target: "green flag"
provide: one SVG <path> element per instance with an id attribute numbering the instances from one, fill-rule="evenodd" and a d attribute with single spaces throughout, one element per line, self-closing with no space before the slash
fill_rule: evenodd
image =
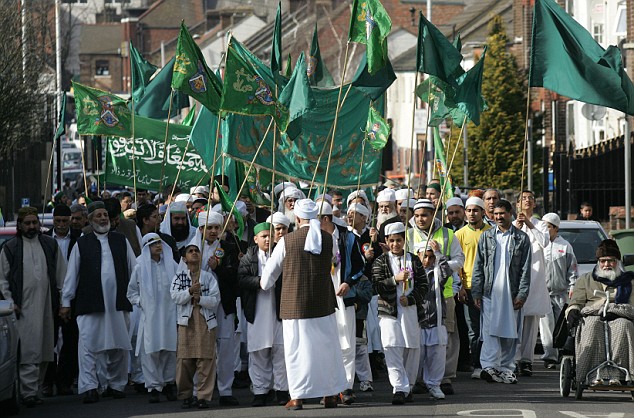
<path id="1" fill-rule="evenodd" d="M 113 94 L 97 89 L 85 86 L 76 82 L 72 82 L 77 110 L 77 132 L 82 135 L 109 135 L 127 137 L 131 137 L 131 122 L 132 116 L 125 100 Z"/>
<path id="2" fill-rule="evenodd" d="M 318 38 L 317 23 L 315 23 L 310 52 L 307 64 L 307 74 L 310 80 L 310 84 L 322 87 L 330 87 L 335 85 L 333 78 L 322 61 Z"/>
<path id="3" fill-rule="evenodd" d="M 383 7 L 379 0 L 354 0 L 351 13 L 348 37 L 349 41 L 366 44 L 366 49 L 369 73 L 374 74 L 386 65 L 387 59 L 387 37 L 391 30 L 391 19 Z"/>
<path id="4" fill-rule="evenodd" d="M 622 57 L 618 48 L 610 45 L 606 51 L 593 39 L 592 35 L 552 0 L 535 0 L 529 84 L 532 87 L 543 87 L 570 98 L 585 102 L 615 109 L 634 116 L 634 86 L 624 70 Z"/>
<path id="5" fill-rule="evenodd" d="M 386 61 L 386 65 L 374 74 L 370 74 L 369 70 L 369 66 L 366 58 L 367 52 L 363 54 L 357 72 L 353 78 L 352 84 L 355 89 L 361 92 L 373 101 L 377 101 L 379 98 L 396 79 L 396 75 L 388 58 Z"/>
<path id="6" fill-rule="evenodd" d="M 54 136 L 54 141 L 56 141 L 65 133 L 66 117 L 65 119 L 66 105 L 66 93 L 62 91 L 61 107 L 59 111 L 58 122 L 58 126 L 56 132 Z"/>
<path id="7" fill-rule="evenodd" d="M 455 107 L 455 103 L 453 100 L 455 96 L 455 91 L 453 87 L 436 76 L 430 76 L 415 88 L 415 94 L 424 102 L 429 104 L 428 110 L 429 112 L 428 126 L 440 126 L 450 114 L 450 107 Z"/>
<path id="8" fill-rule="evenodd" d="M 281 1 L 278 4 L 275 22 L 271 49 L 270 66 L 273 75 L 279 74 L 282 69 L 282 45 L 281 16 Z"/>
<path id="9" fill-rule="evenodd" d="M 303 51 L 297 61 L 292 75 L 288 83 L 279 96 L 279 102 L 287 108 L 289 113 L 289 122 L 287 134 L 291 139 L 295 139 L 301 132 L 301 117 L 311 109 L 315 107 L 315 102 L 309 82 L 306 68 L 306 64 Z"/>
<path id="10" fill-rule="evenodd" d="M 132 99 L 136 102 L 142 98 L 145 92 L 145 87 L 149 84 L 151 76 L 155 73 L 158 68 L 147 61 L 133 45 L 130 41 L 129 45 L 130 53 L 129 55 L 131 71 Z"/>
<path id="11" fill-rule="evenodd" d="M 264 78 L 249 61 L 245 60 L 241 54 L 237 53 L 235 46 L 240 43 L 232 37 L 227 48 L 226 67 L 220 109 L 225 112 L 256 116 L 270 115 L 274 118 L 280 131 L 285 132 L 289 122 L 289 110 L 279 102 Z"/>
<path id="12" fill-rule="evenodd" d="M 482 111 L 486 109 L 486 103 L 481 94 L 483 70 L 484 70 L 484 64 L 487 48 L 486 45 L 483 52 L 478 62 L 468 71 L 460 77 L 457 81 L 458 86 L 456 87 L 454 100 L 456 108 L 451 111 L 454 122 L 460 125 L 465 122 L 465 116 L 469 119 L 476 125 L 480 125 L 480 115 Z"/>
<path id="13" fill-rule="evenodd" d="M 170 107 L 170 96 L 172 101 L 171 107 L 172 111 L 170 116 L 172 117 L 181 109 L 189 107 L 189 96 L 182 91 L 176 90 L 172 93 L 172 85 L 173 71 L 176 60 L 174 56 L 156 75 L 145 88 L 145 92 L 142 98 L 134 103 L 134 110 L 136 115 L 156 119 L 167 119 Z"/>
<path id="14" fill-rule="evenodd" d="M 387 122 L 382 117 L 378 111 L 370 104 L 366 127 L 367 139 L 373 149 L 380 150 L 384 148 L 387 143 L 391 129 Z"/>
<path id="15" fill-rule="evenodd" d="M 214 181 L 216 189 L 218 191 L 220 199 L 220 203 L 224 212 L 230 212 L 233 205 L 229 197 L 221 186 L 217 181 Z M 235 234 L 238 239 L 241 239 L 244 229 L 244 222 L 243 218 L 239 212 L 236 207 L 233 207 L 233 212 L 231 212 L 234 216 L 238 225 L 237 233 Z"/>
<path id="16" fill-rule="evenodd" d="M 171 85 L 172 88 L 183 92 L 197 100 L 213 112 L 218 112 L 221 99 L 222 83 L 206 64 L 202 53 L 182 21 L 176 52 L 176 58 Z"/>
<path id="17" fill-rule="evenodd" d="M 417 45 L 417 71 L 436 76 L 446 83 L 455 84 L 455 79 L 464 72 L 460 66 L 462 60 L 462 56 L 458 49 L 452 45 L 440 31 L 419 12 L 418 44 Z"/>
<path id="18" fill-rule="evenodd" d="M 196 103 L 194 103 L 190 110 L 183 120 L 182 120 L 181 124 L 185 126 L 189 126 L 192 127 L 195 121 L 196 105 Z"/>
<path id="19" fill-rule="evenodd" d="M 436 171 L 440 178 L 441 187 L 444 188 L 443 201 L 445 201 L 454 196 L 453 191 L 453 187 L 451 177 L 447 170 L 447 164 L 444 147 L 439 131 L 437 126 L 433 128 L 433 130 L 435 157 Z"/>
<path id="20" fill-rule="evenodd" d="M 247 195 L 255 206 L 270 208 L 271 203 L 269 199 L 266 198 L 263 191 L 263 186 L 268 186 L 271 182 L 271 172 L 255 167 L 254 166 L 246 179 L 245 187 L 243 190 L 242 195 Z M 235 162 L 237 184 L 241 185 L 245 178 L 245 176 L 248 171 L 249 164 L 237 161 Z"/>
<path id="21" fill-rule="evenodd" d="M 292 68 L 292 61 L 291 54 L 289 53 L 287 58 L 285 72 L 285 76 L 286 78 L 290 78 L 292 74 L 293 69 Z"/>

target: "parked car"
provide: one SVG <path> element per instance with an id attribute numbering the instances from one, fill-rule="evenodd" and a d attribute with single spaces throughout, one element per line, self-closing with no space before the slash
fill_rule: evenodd
<path id="1" fill-rule="evenodd" d="M 20 408 L 19 399 L 19 379 L 18 375 L 19 353 L 19 338 L 17 328 L 16 318 L 13 308 L 13 304 L 6 300 L 0 291 L 0 412 L 3 416 L 17 414 Z"/>
<path id="2" fill-rule="evenodd" d="M 578 263 L 578 272 L 579 276 L 592 270 L 597 262 L 595 252 L 599 243 L 605 239 L 610 238 L 599 222 L 593 221 L 574 221 L 562 220 L 559 227 L 559 235 L 561 236 L 571 244 Z"/>
<path id="3" fill-rule="evenodd" d="M 14 226 L 7 226 L 3 227 L 0 227 L 0 249 L 4 243 L 5 242 L 12 238 L 16 235 L 16 227 Z"/>

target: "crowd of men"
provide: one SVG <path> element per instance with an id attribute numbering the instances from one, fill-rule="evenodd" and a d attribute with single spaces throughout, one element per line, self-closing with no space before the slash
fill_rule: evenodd
<path id="1" fill-rule="evenodd" d="M 608 322 L 619 331 L 613 342 L 614 360 L 634 374 L 634 353 L 628 342 L 634 338 L 632 274 L 624 271 L 618 246 L 610 239 L 600 243 L 595 270 L 578 278 L 573 246 L 557 234 L 561 218 L 553 212 L 537 217 L 534 192 L 523 190 L 512 205 L 496 189 L 472 190 L 465 200 L 456 196 L 442 203 L 440 185 L 435 182 L 420 190 L 383 188 L 372 201 L 362 190 L 346 196 L 334 189 L 311 200 L 294 183 L 284 182 L 271 191 L 277 211 L 256 208 L 246 195 L 235 202 L 241 223 L 221 205 L 219 190 L 199 186 L 186 193 L 170 187 L 167 199 L 150 202 L 150 192 L 140 190 L 84 199 L 57 194 L 52 205 L 54 227 L 43 233 L 36 208 L 24 207 L 18 211 L 17 236 L 4 245 L 0 254 L 0 292 L 14 303 L 21 343 L 20 364 L 20 394 L 29 408 L 43 402 L 40 396 L 73 395 L 75 382 L 85 404 L 96 403 L 102 397 L 124 398 L 127 384 L 148 395 L 149 403 L 180 399 L 182 408 L 209 408 L 214 390 L 218 389 L 220 406 L 239 405 L 232 388 L 252 386 L 254 407 L 274 403 L 293 410 L 302 409 L 305 399 L 320 398 L 326 408 L 355 403 L 355 377 L 360 391 L 373 391 L 373 374 L 386 372 L 393 391 L 393 405 L 411 402 L 414 394 L 428 393 L 435 400 L 454 394 L 452 381 L 460 370 L 486 382 L 512 384 L 532 375 L 537 337 L 541 335 L 544 365 L 553 369 L 561 357 L 553 341 L 555 323 L 567 303 L 568 326 L 578 331 L 576 352 L 589 352 L 603 333 L 598 324 Z M 604 300 L 591 291 L 613 289 L 617 306 L 601 323 L 588 319 Z M 597 378 L 597 384 L 620 384 L 623 378 L 616 368 Z M 578 362 L 582 371 L 591 369 L 592 361 Z"/>

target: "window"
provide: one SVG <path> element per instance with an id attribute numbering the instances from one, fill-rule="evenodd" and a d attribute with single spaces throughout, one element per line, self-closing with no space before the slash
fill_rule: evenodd
<path id="1" fill-rule="evenodd" d="M 96 61 L 95 74 L 97 76 L 110 76 L 109 67 L 109 62 L 106 60 L 98 60 Z"/>
<path id="2" fill-rule="evenodd" d="M 600 44 L 603 44 L 604 34 L 603 35 L 604 29 L 603 31 L 604 25 L 601 23 L 596 23 L 594 24 L 593 25 L 593 30 L 592 34 L 595 41 Z"/>
<path id="3" fill-rule="evenodd" d="M 617 36 L 621 36 L 623 37 L 627 36 L 627 21 L 626 8 L 625 4 L 619 4 L 616 15 L 615 28 L 614 32 Z"/>
<path id="4" fill-rule="evenodd" d="M 569 15 L 574 17 L 574 0 L 567 0 L 565 3 L 565 10 Z"/>

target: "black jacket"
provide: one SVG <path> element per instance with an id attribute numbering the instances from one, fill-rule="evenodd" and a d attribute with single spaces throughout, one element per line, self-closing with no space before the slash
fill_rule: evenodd
<path id="1" fill-rule="evenodd" d="M 256 246 L 251 246 L 241 260 L 238 269 L 238 278 L 240 290 L 242 308 L 246 319 L 250 323 L 254 323 L 258 293 L 261 291 L 258 261 L 258 254 L 259 248 Z M 281 320 L 280 315 L 280 305 L 282 282 L 281 278 L 275 283 L 276 312 L 278 320 Z"/>

